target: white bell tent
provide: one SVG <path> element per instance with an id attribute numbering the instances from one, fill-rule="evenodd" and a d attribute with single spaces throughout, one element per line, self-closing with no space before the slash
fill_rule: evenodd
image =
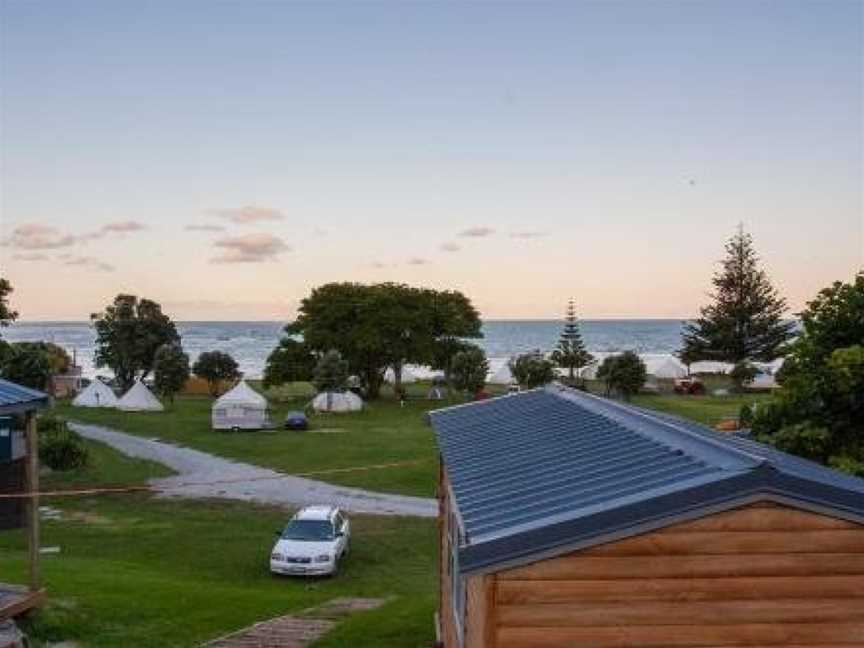
<path id="1" fill-rule="evenodd" d="M 213 404 L 211 413 L 212 427 L 215 430 L 238 429 L 255 430 L 269 427 L 270 423 L 268 402 L 264 397 L 253 389 L 244 381 L 240 381 L 237 385 L 223 395 Z"/>
<path id="2" fill-rule="evenodd" d="M 76 396 L 71 404 L 76 407 L 90 407 L 115 408 L 118 404 L 118 400 L 112 389 L 98 379 L 94 379 L 81 393 Z"/>
<path id="3" fill-rule="evenodd" d="M 132 387 L 120 398 L 117 404 L 117 408 L 126 411 L 163 411 L 164 407 L 161 403 L 146 386 L 141 380 L 136 380 Z"/>
<path id="4" fill-rule="evenodd" d="M 347 391 L 345 392 L 322 392 L 316 395 L 312 402 L 312 406 L 315 411 L 324 412 L 346 412 L 359 411 L 363 409 L 363 400 L 353 392 Z"/>

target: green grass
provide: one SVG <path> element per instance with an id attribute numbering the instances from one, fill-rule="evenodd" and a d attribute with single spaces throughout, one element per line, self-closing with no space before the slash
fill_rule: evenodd
<path id="1" fill-rule="evenodd" d="M 58 413 L 68 419 L 107 426 L 148 438 L 157 437 L 218 455 L 294 474 L 415 461 L 403 466 L 320 475 L 322 479 L 335 483 L 381 491 L 429 497 L 433 497 L 437 472 L 437 459 L 432 430 L 424 421 L 426 411 L 443 404 L 420 399 L 408 401 L 404 408 L 389 396 L 373 402 L 362 412 L 342 414 L 315 414 L 310 417 L 311 429 L 305 432 L 271 431 L 233 433 L 211 431 L 210 426 L 211 399 L 202 397 L 179 398 L 163 413 L 137 413 L 72 407 L 68 404 L 58 405 Z M 273 419 L 280 423 L 288 410 L 301 408 L 305 401 L 275 403 Z"/>
<path id="2" fill-rule="evenodd" d="M 722 396 L 686 396 L 671 394 L 640 394 L 632 399 L 633 404 L 670 413 L 702 423 L 709 426 L 715 426 L 721 419 L 737 418 L 743 405 L 761 402 L 765 402 L 771 398 L 770 394 L 758 393 Z"/>

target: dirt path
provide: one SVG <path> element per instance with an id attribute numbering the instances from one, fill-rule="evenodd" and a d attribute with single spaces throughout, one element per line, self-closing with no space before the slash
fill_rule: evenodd
<path id="1" fill-rule="evenodd" d="M 83 437 L 104 443 L 128 456 L 155 461 L 177 472 L 177 476 L 150 480 L 151 486 L 166 489 L 161 495 L 166 497 L 235 499 L 276 505 L 297 506 L 312 504 L 335 504 L 351 512 L 362 513 L 432 517 L 437 516 L 437 505 L 434 499 L 372 492 L 284 474 L 250 464 L 232 461 L 200 451 L 150 439 L 143 438 L 100 426 L 71 422 L 69 426 Z"/>

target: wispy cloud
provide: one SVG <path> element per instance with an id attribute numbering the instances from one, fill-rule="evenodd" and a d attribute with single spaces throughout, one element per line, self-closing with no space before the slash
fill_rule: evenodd
<path id="1" fill-rule="evenodd" d="M 63 265 L 68 266 L 80 267 L 85 269 L 103 272 L 110 272 L 115 270 L 114 266 L 93 257 L 68 255 L 62 255 L 61 258 Z"/>
<path id="2" fill-rule="evenodd" d="M 221 249 L 222 253 L 212 259 L 212 263 L 258 263 L 276 259 L 280 253 L 291 250 L 279 237 L 268 234 L 262 233 L 221 239 L 213 243 L 215 247 Z"/>
<path id="3" fill-rule="evenodd" d="M 108 235 L 115 234 L 122 235 L 142 231 L 148 228 L 146 225 L 140 222 L 132 220 L 120 221 L 107 223 L 95 231 L 81 235 L 80 240 L 98 240 Z"/>
<path id="4" fill-rule="evenodd" d="M 425 265 L 430 262 L 426 259 L 417 257 L 413 257 L 408 260 L 406 264 L 416 266 Z"/>
<path id="5" fill-rule="evenodd" d="M 439 246 L 442 251 L 451 252 L 455 252 L 461 250 L 461 248 L 458 244 L 451 242 L 445 242 Z"/>
<path id="6" fill-rule="evenodd" d="M 467 228 L 458 233 L 458 236 L 470 238 L 481 238 L 493 235 L 495 232 L 494 228 L 480 226 L 482 227 Z"/>
<path id="7" fill-rule="evenodd" d="M 11 235 L 3 241 L 3 245 L 17 249 L 28 250 L 56 249 L 71 246 L 77 241 L 74 235 L 62 232 L 56 227 L 39 224 L 25 224 L 14 229 Z"/>
<path id="8" fill-rule="evenodd" d="M 225 227 L 219 225 L 197 224 L 192 224 L 185 227 L 187 231 L 218 232 L 225 231 Z"/>
<path id="9" fill-rule="evenodd" d="M 50 259 L 47 255 L 40 253 L 24 253 L 22 254 L 13 254 L 12 258 L 15 260 L 24 261 L 42 261 Z"/>
<path id="10" fill-rule="evenodd" d="M 258 222 L 283 220 L 285 217 L 283 213 L 277 209 L 258 206 L 250 205 L 238 208 L 222 208 L 209 210 L 209 213 L 237 224 L 246 224 Z"/>
<path id="11" fill-rule="evenodd" d="M 548 236 L 548 232 L 538 231 L 523 231 L 519 232 L 512 232 L 510 235 L 511 238 L 518 239 L 533 239 L 542 238 Z"/>

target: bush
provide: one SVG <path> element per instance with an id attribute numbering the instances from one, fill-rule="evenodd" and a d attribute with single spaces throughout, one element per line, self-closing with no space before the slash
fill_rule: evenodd
<path id="1" fill-rule="evenodd" d="M 597 372 L 597 378 L 605 383 L 607 396 L 614 392 L 618 393 L 626 400 L 638 392 L 643 386 L 647 378 L 647 370 L 644 363 L 634 351 L 626 351 L 622 354 L 606 357 Z"/>
<path id="2" fill-rule="evenodd" d="M 753 382 L 758 373 L 757 368 L 745 360 L 735 364 L 729 374 L 731 380 L 732 380 L 734 387 L 737 392 L 742 392 L 745 386 Z"/>
<path id="3" fill-rule="evenodd" d="M 53 416 L 40 417 L 38 422 L 39 434 L 39 450 L 41 463 L 49 467 L 53 470 L 63 471 L 72 470 L 84 467 L 88 461 L 88 451 L 82 438 L 77 434 L 68 428 L 66 422 Z"/>
<path id="4" fill-rule="evenodd" d="M 517 356 L 509 361 L 508 366 L 514 378 L 520 387 L 531 389 L 552 383 L 555 379 L 554 363 L 546 359 L 539 352 L 535 352 Z"/>
<path id="5" fill-rule="evenodd" d="M 342 392 L 347 388 L 348 376 L 348 362 L 342 358 L 341 354 L 335 350 L 330 350 L 321 357 L 316 366 L 313 373 L 313 383 L 319 392 Z"/>
<path id="6" fill-rule="evenodd" d="M 481 348 L 471 344 L 469 347 L 454 354 L 450 366 L 450 378 L 455 389 L 469 393 L 476 393 L 484 388 L 489 366 L 484 352 Z"/>

